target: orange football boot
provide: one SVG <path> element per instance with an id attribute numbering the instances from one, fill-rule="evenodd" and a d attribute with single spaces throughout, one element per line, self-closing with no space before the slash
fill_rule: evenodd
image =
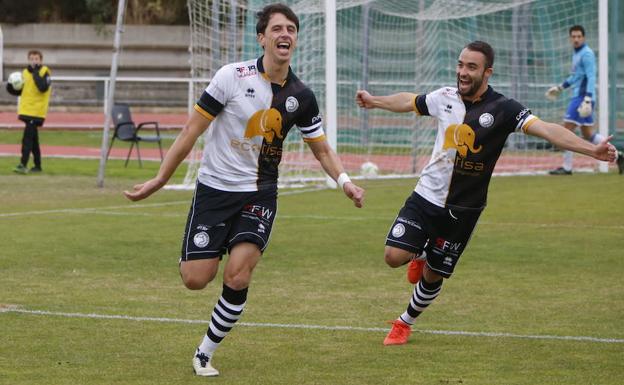
<path id="1" fill-rule="evenodd" d="M 397 345 L 406 344 L 411 333 L 411 326 L 398 319 L 394 321 L 390 321 L 392 327 L 390 331 L 386 337 L 383 342 L 384 345 Z"/>
<path id="2" fill-rule="evenodd" d="M 407 279 L 411 284 L 415 284 L 419 281 L 422 276 L 426 260 L 425 258 L 418 258 L 416 259 L 412 259 L 409 263 L 407 269 Z"/>

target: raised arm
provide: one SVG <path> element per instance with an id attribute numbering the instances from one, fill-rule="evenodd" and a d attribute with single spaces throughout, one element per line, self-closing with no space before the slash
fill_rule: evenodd
<path id="1" fill-rule="evenodd" d="M 536 118 L 534 122 L 529 122 L 525 132 L 528 134 L 542 138 L 562 149 L 568 150 L 587 155 L 599 160 L 611 162 L 615 160 L 616 156 L 616 148 L 608 141 L 613 137 L 610 136 L 599 143 L 595 145 L 582 139 L 571 131 L 557 124 L 543 121 Z"/>
<path id="2" fill-rule="evenodd" d="M 210 121 L 198 112 L 193 110 L 185 126 L 178 136 L 173 144 L 167 152 L 158 172 L 155 177 L 141 184 L 135 185 L 132 191 L 124 191 L 124 195 L 130 200 L 135 201 L 145 199 L 165 185 L 180 164 L 187 156 L 192 149 L 199 136 L 208 128 Z"/>
<path id="3" fill-rule="evenodd" d="M 351 182 L 346 173 L 339 158 L 329 145 L 327 141 L 324 138 L 323 140 L 312 142 L 308 142 L 309 146 L 316 158 L 320 163 L 325 172 L 339 184 L 346 196 L 352 200 L 357 208 L 361 208 L 363 205 L 365 190 Z"/>
<path id="4" fill-rule="evenodd" d="M 417 95 L 413 93 L 403 92 L 385 96 L 374 96 L 365 90 L 358 90 L 356 93 L 356 103 L 362 108 L 372 109 L 373 108 L 378 108 L 394 112 L 411 112 L 415 111 L 415 99 Z"/>

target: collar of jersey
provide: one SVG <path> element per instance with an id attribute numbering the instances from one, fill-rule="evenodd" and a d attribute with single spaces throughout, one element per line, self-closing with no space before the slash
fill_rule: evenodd
<path id="1" fill-rule="evenodd" d="M 292 76 L 292 70 L 290 66 L 289 65 L 288 72 L 286 79 L 281 83 L 273 83 L 269 77 L 266 73 L 263 66 L 263 61 L 264 54 L 257 59 L 257 67 L 262 77 L 271 83 L 276 84 L 283 88 L 291 78 Z"/>
<path id="2" fill-rule="evenodd" d="M 578 52 L 583 49 L 586 45 L 586 43 L 583 43 L 582 45 L 577 48 L 574 48 L 574 51 L 577 52 Z"/>
<path id="3" fill-rule="evenodd" d="M 486 90 L 480 97 L 473 101 L 461 100 L 463 101 L 465 105 L 473 105 L 478 103 L 486 99 L 491 95 L 493 91 L 492 87 L 488 85 L 487 89 Z"/>

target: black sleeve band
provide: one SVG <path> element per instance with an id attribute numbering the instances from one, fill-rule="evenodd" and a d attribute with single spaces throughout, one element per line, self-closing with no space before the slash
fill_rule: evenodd
<path id="1" fill-rule="evenodd" d="M 417 95 L 415 103 L 417 111 L 420 115 L 426 116 L 430 116 L 426 102 L 426 95 Z"/>
<path id="2" fill-rule="evenodd" d="M 216 117 L 223 109 L 224 105 L 219 102 L 205 91 L 204 91 L 197 103 L 198 106 L 211 115 Z"/>

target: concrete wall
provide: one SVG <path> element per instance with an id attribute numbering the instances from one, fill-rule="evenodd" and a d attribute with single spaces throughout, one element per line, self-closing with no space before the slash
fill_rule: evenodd
<path id="1" fill-rule="evenodd" d="M 27 24 L 17 25 L 1 24 L 4 37 L 4 78 L 9 73 L 24 67 L 27 62 L 26 53 L 31 49 L 40 49 L 44 55 L 44 62 L 49 65 L 56 75 L 70 75 L 79 76 L 108 74 L 110 69 L 114 34 L 114 26 L 110 25 L 103 26 L 98 30 L 95 25 L 83 24 Z M 122 37 L 122 51 L 119 64 L 119 75 L 124 76 L 188 77 L 190 69 L 190 58 L 189 49 L 190 39 L 188 26 L 147 26 L 125 25 Z"/>
<path id="2" fill-rule="evenodd" d="M 108 76 L 110 72 L 114 34 L 114 26 L 108 25 L 98 28 L 94 25 L 82 24 L 23 24 L 19 25 L 1 24 L 4 43 L 2 79 L 6 79 L 11 72 L 23 69 L 27 64 L 27 52 L 32 49 L 41 50 L 44 56 L 44 63 L 51 68 L 53 78 L 57 76 Z M 190 37 L 189 26 L 148 26 L 126 25 L 122 37 L 122 47 L 119 59 L 118 76 L 139 77 L 190 77 L 190 55 L 189 51 Z M 116 100 L 137 105 L 156 107 L 186 107 L 188 86 L 182 83 L 117 83 Z M 75 82 L 55 81 L 53 85 L 51 108 L 76 107 L 102 107 L 104 94 L 103 82 Z M 15 98 L 7 92 L 3 83 L 0 92 L 0 107 L 14 108 Z"/>

